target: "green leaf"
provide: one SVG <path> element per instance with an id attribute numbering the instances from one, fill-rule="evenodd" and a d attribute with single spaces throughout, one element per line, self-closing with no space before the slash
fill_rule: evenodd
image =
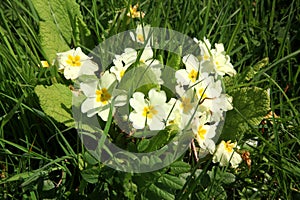
<path id="1" fill-rule="evenodd" d="M 158 181 L 162 183 L 168 187 L 174 189 L 181 189 L 183 186 L 185 182 L 184 180 L 178 177 L 167 174 L 165 174 L 159 178 Z"/>
<path id="2" fill-rule="evenodd" d="M 68 87 L 64 85 L 60 84 L 54 84 L 51 86 L 46 87 L 42 85 L 35 86 L 35 92 L 39 98 L 40 103 L 41 107 L 46 114 L 54 119 L 58 122 L 63 123 L 67 126 L 69 127 L 73 127 L 74 125 L 74 121 L 71 113 L 72 109 L 72 93 Z"/>
<path id="3" fill-rule="evenodd" d="M 182 50 L 182 46 L 179 46 L 179 54 L 169 52 L 168 57 L 167 63 L 166 64 L 167 66 L 172 68 L 176 70 L 180 69 L 181 61 Z"/>
<path id="4" fill-rule="evenodd" d="M 224 174 L 223 172 L 222 178 L 222 182 L 225 184 L 229 184 L 235 182 L 235 175 L 231 173 L 227 172 L 225 172 Z"/>
<path id="5" fill-rule="evenodd" d="M 77 4 L 75 0 L 67 0 L 63 1 L 59 0 L 32 0 L 33 5 L 37 11 L 40 18 L 39 27 L 39 36 L 41 41 L 42 47 L 49 61 L 51 61 L 56 58 L 56 53 L 66 51 L 70 49 L 69 45 L 70 45 L 72 41 L 73 35 L 76 29 L 76 25 L 86 27 L 83 23 L 81 14 L 79 5 Z M 76 23 L 76 18 L 79 21 Z"/>
<path id="6" fill-rule="evenodd" d="M 90 183 L 94 184 L 98 182 L 100 171 L 101 173 L 101 169 L 98 167 L 92 167 L 94 168 L 90 168 L 82 171 L 81 174 L 83 179 L 89 183 Z"/>
<path id="7" fill-rule="evenodd" d="M 210 189 L 208 194 L 209 198 L 207 199 L 216 199 L 220 200 L 223 199 L 227 199 L 227 195 L 225 190 L 224 189 L 221 185 L 213 185 L 213 188 L 211 190 Z"/>
<path id="8" fill-rule="evenodd" d="M 88 164 L 93 165 L 95 165 L 100 162 L 95 158 L 87 151 L 86 151 L 83 156 L 83 158 Z"/>
<path id="9" fill-rule="evenodd" d="M 237 135 L 242 134 L 250 130 L 251 126 L 255 126 L 259 125 L 263 118 L 267 113 L 270 109 L 270 99 L 267 91 L 257 87 L 246 87 L 242 88 L 238 88 L 231 91 L 227 91 L 228 94 L 233 97 L 233 104 L 234 110 L 229 111 L 226 113 L 226 117 L 222 136 L 221 134 L 221 139 L 225 140 L 234 139 Z"/>
<path id="10" fill-rule="evenodd" d="M 149 187 L 149 190 L 155 194 L 156 195 L 160 197 L 162 198 L 160 199 L 169 200 L 174 200 L 175 196 L 174 198 L 174 195 L 164 190 L 163 190 L 155 185 L 153 184 L 152 183 Z"/>
<path id="11" fill-rule="evenodd" d="M 212 171 L 208 171 L 207 173 L 209 176 L 211 181 L 214 182 L 219 182 L 217 183 L 221 182 L 225 184 L 229 184 L 235 182 L 235 178 L 236 179 L 234 174 L 220 170 L 220 168 L 214 167 L 213 166 Z"/>
<path id="12" fill-rule="evenodd" d="M 178 130 L 176 126 L 172 126 L 172 125 L 167 127 L 163 130 L 158 132 L 156 135 L 149 139 L 145 139 L 143 140 L 148 140 L 149 142 L 145 150 L 145 152 L 151 152 L 156 150 L 159 149 L 165 145 L 177 134 Z"/>
<path id="13" fill-rule="evenodd" d="M 181 161 L 177 161 L 173 163 L 170 166 L 170 172 L 174 174 L 180 174 L 189 172 L 191 168 L 189 164 L 185 162 Z"/>

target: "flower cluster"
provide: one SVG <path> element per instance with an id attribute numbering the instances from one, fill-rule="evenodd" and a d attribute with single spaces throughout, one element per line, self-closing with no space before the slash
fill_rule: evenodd
<path id="1" fill-rule="evenodd" d="M 162 86 L 166 80 L 162 78 L 163 63 L 154 57 L 152 45 L 154 40 L 149 31 L 151 26 L 143 26 L 139 25 L 135 32 L 130 33 L 131 38 L 135 43 L 143 44 L 144 49 L 138 50 L 131 48 L 124 49 L 123 53 L 119 55 L 115 55 L 111 66 L 105 71 L 101 73 L 100 78 L 92 78 L 80 83 L 80 88 L 86 98 L 81 106 L 81 111 L 91 117 L 97 114 L 103 121 L 107 121 L 110 114 L 114 115 L 118 107 L 126 105 L 130 108 L 125 117 L 128 121 L 133 131 L 146 128 L 151 131 L 157 131 L 162 130 L 171 125 L 176 125 L 181 132 L 189 131 L 193 133 L 198 145 L 202 152 L 215 153 L 214 162 L 228 163 L 230 156 L 234 161 L 234 167 L 239 160 L 232 152 L 233 146 L 231 144 L 222 142 L 224 152 L 230 153 L 220 153 L 221 147 L 216 151 L 215 139 L 217 130 L 220 122 L 224 120 L 224 113 L 232 108 L 232 98 L 224 93 L 222 86 L 222 79 L 225 74 L 232 76 L 236 74 L 229 57 L 224 50 L 223 44 L 215 44 L 214 49 L 206 37 L 203 41 L 195 40 L 199 48 L 200 55 L 187 54 L 182 57 L 183 67 L 175 72 L 175 89 L 173 97 L 168 97 Z M 92 71 L 97 71 L 98 67 L 92 60 L 92 58 L 85 55 L 79 48 L 58 54 L 59 69 L 63 70 L 64 76 L 68 79 L 77 79 L 83 72 L 79 69 L 84 65 L 90 69 L 88 75 Z M 115 87 L 121 83 L 127 72 L 137 67 L 150 71 L 155 82 L 154 86 L 146 91 L 124 91 L 121 96 L 119 92 L 114 92 Z"/>

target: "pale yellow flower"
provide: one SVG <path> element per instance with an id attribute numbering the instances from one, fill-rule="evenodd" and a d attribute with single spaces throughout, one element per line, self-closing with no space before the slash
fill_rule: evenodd
<path id="1" fill-rule="evenodd" d="M 144 12 L 138 11 L 137 10 L 139 6 L 138 4 L 134 5 L 133 8 L 130 4 L 130 8 L 128 13 L 127 14 L 128 17 L 135 18 L 144 18 L 145 14 Z"/>
<path id="2" fill-rule="evenodd" d="M 231 143 L 230 139 L 229 141 L 225 142 L 226 141 L 221 141 L 221 142 L 217 147 L 217 149 L 213 156 L 213 162 L 215 163 L 220 162 L 220 166 L 227 166 L 230 161 L 232 167 L 235 168 L 241 163 L 242 159 L 240 155 L 234 151 L 234 149 L 237 145 L 237 143 Z"/>

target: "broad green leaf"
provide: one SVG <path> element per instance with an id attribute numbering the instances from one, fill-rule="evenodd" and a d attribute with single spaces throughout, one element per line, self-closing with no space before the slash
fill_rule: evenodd
<path id="1" fill-rule="evenodd" d="M 146 152 L 151 152 L 156 150 L 159 149 L 165 145 L 169 143 L 170 140 L 177 134 L 178 130 L 176 126 L 168 126 L 163 130 L 158 132 L 157 135 L 156 135 L 149 139 L 149 143 L 146 149 Z"/>
<path id="2" fill-rule="evenodd" d="M 162 183 L 166 186 L 173 189 L 182 189 L 183 186 L 185 182 L 184 180 L 178 177 L 167 174 L 165 174 L 159 178 L 158 181 Z"/>
<path id="3" fill-rule="evenodd" d="M 41 41 L 42 47 L 50 62 L 56 57 L 56 53 L 66 51 L 70 49 L 69 45 L 72 43 L 73 34 L 75 34 L 76 26 L 80 23 L 81 26 L 86 27 L 83 23 L 79 5 L 77 4 L 75 0 L 67 0 L 63 1 L 59 0 L 32 0 L 33 5 L 37 11 L 40 18 L 39 27 L 39 36 Z M 76 24 L 76 18 L 78 22 Z"/>
<path id="4" fill-rule="evenodd" d="M 229 184 L 235 182 L 235 175 L 231 173 L 220 170 L 220 168 L 214 167 L 213 166 L 212 171 L 208 171 L 207 174 L 209 175 L 211 182 L 219 182 L 217 183 L 221 182 L 225 184 Z"/>
<path id="5" fill-rule="evenodd" d="M 155 194 L 156 195 L 160 197 L 162 198 L 160 199 L 169 200 L 174 200 L 175 196 L 174 198 L 174 195 L 160 188 L 153 184 L 152 183 L 149 187 L 149 190 Z"/>
<path id="6" fill-rule="evenodd" d="M 139 143 L 137 147 L 138 151 L 141 152 L 145 151 L 147 148 L 150 142 L 148 139 L 142 139 Z"/>
<path id="7" fill-rule="evenodd" d="M 69 127 L 73 127 L 74 125 L 74 121 L 71 113 L 72 105 L 72 93 L 68 87 L 64 85 L 60 84 L 54 84 L 51 86 L 46 87 L 42 85 L 35 86 L 35 92 L 39 98 L 40 103 L 41 107 L 46 114 L 54 119 L 58 122 L 63 123 L 67 126 Z"/>
<path id="8" fill-rule="evenodd" d="M 226 112 L 226 117 L 222 136 L 221 134 L 221 139 L 227 140 L 231 139 L 235 139 L 237 135 L 242 134 L 250 130 L 251 126 L 255 126 L 259 125 L 263 118 L 268 112 L 270 109 L 270 100 L 269 96 L 267 92 L 261 88 L 257 87 L 245 87 L 243 88 L 238 88 L 231 91 L 227 91 L 228 94 L 233 97 L 233 105 L 234 109 L 230 111 Z"/>
<path id="9" fill-rule="evenodd" d="M 180 174 L 189 172 L 191 168 L 189 164 L 185 162 L 181 161 L 177 161 L 173 163 L 170 166 L 170 172 L 174 174 Z"/>
<path id="10" fill-rule="evenodd" d="M 208 196 L 208 199 L 216 199 L 220 200 L 223 199 L 227 199 L 227 195 L 225 190 L 224 189 L 221 185 L 213 185 L 211 190 L 208 190 L 209 192 L 207 196 Z"/>
<path id="11" fill-rule="evenodd" d="M 55 185 L 54 184 L 51 180 L 47 179 L 49 180 L 44 180 L 43 182 L 43 186 L 42 190 L 45 191 L 49 191 L 54 188 L 55 188 Z"/>
<path id="12" fill-rule="evenodd" d="M 92 167 L 94 168 L 91 168 L 81 171 L 81 175 L 83 179 L 89 183 L 92 183 L 93 184 L 98 182 L 100 171 L 101 173 L 101 168 L 97 167 Z"/>
<path id="13" fill-rule="evenodd" d="M 95 165 L 100 162 L 95 158 L 94 158 L 88 151 L 84 153 L 83 158 L 88 164 L 93 165 Z"/>
<path id="14" fill-rule="evenodd" d="M 228 172 L 224 172 L 222 175 L 222 182 L 225 184 L 229 184 L 235 182 L 235 175 L 231 173 Z"/>

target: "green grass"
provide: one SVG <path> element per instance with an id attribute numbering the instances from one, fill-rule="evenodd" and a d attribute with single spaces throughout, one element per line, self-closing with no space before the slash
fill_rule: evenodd
<path id="1" fill-rule="evenodd" d="M 236 176 L 236 182 L 229 184 L 216 178 L 209 182 L 205 172 L 212 169 L 211 162 L 193 163 L 187 152 L 185 160 L 189 160 L 194 171 L 186 182 L 183 189 L 171 190 L 178 199 L 210 199 L 214 197 L 221 200 L 227 193 L 227 199 L 300 199 L 300 193 L 300 100 L 300 85 L 298 81 L 300 76 L 300 31 L 300 1 L 267 0 L 255 1 L 201 1 L 193 0 L 153 1 L 148 0 L 140 2 L 140 9 L 146 13 L 144 22 L 153 26 L 169 28 L 199 39 L 205 36 L 210 39 L 211 43 L 222 42 L 231 58 L 233 65 L 238 72 L 242 72 L 268 56 L 269 63 L 256 74 L 253 79 L 243 84 L 270 89 L 271 109 L 280 118 L 271 118 L 245 134 L 236 137 L 241 147 L 248 138 L 257 138 L 258 146 L 250 149 L 252 164 L 250 169 L 243 162 L 236 171 L 230 168 L 214 167 L 222 173 L 231 172 Z M 2 0 L 0 6 L 0 148 L 0 199 L 39 199 L 43 197 L 65 199 L 104 197 L 110 199 L 135 197 L 139 199 L 143 195 L 153 195 L 139 179 L 149 180 L 162 177 L 169 169 L 164 169 L 154 173 L 140 174 L 127 174 L 107 168 L 88 160 L 89 164 L 97 169 L 94 175 L 98 179 L 93 185 L 82 178 L 81 169 L 87 167 L 82 164 L 86 154 L 75 129 L 69 129 L 50 118 L 41 109 L 34 88 L 37 84 L 50 85 L 56 82 L 66 83 L 55 68 L 39 68 L 40 60 L 45 60 L 46 56 L 41 47 L 41 42 L 38 36 L 40 19 L 30 0 Z M 123 15 L 134 2 L 112 0 L 108 1 L 86 0 L 77 0 L 86 23 L 92 34 L 91 41 L 86 47 L 91 49 L 105 39 L 127 29 L 134 28 L 137 20 L 130 20 Z M 216 192 L 221 184 L 224 189 L 219 196 Z M 196 170 L 200 166 L 203 171 Z M 112 19 L 112 23 L 106 22 Z M 75 45 L 71 42 L 70 47 Z"/>

